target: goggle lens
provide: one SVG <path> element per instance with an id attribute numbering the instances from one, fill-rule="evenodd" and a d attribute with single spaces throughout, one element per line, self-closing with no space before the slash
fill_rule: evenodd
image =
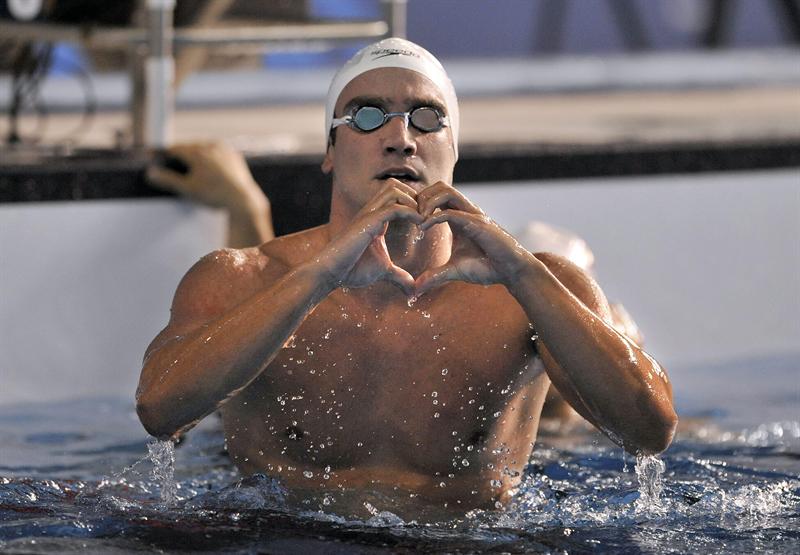
<path id="1" fill-rule="evenodd" d="M 419 130 L 427 132 L 431 132 L 439 130 L 443 125 L 440 117 L 437 111 L 430 107 L 421 107 L 412 111 L 410 115 L 410 123 Z"/>
<path id="2" fill-rule="evenodd" d="M 365 106 L 358 109 L 353 116 L 353 121 L 358 129 L 365 131 L 371 131 L 380 127 L 384 124 L 385 114 L 380 108 L 368 106 Z"/>
<path id="3" fill-rule="evenodd" d="M 410 112 L 386 113 L 380 108 L 372 106 L 362 106 L 353 114 L 352 119 L 353 124 L 360 130 L 366 132 L 373 131 L 379 128 L 387 122 L 390 117 L 407 117 L 409 123 L 417 129 L 424 132 L 434 132 L 439 130 L 446 125 L 446 118 L 440 115 L 436 109 L 425 106 L 416 108 Z"/>

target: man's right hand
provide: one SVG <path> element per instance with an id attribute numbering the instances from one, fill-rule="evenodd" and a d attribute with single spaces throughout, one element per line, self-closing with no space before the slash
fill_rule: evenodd
<path id="1" fill-rule="evenodd" d="M 385 187 L 378 192 L 359 212 L 344 232 L 331 240 L 328 246 L 320 255 L 317 260 L 322 265 L 333 287 L 364 287 L 382 279 L 398 285 L 407 295 L 412 295 L 414 290 L 414 278 L 405 270 L 394 264 L 389 255 L 385 241 L 385 235 L 389 222 L 396 220 L 405 220 L 419 225 L 424 220 L 418 211 L 415 191 L 409 186 L 396 179 L 389 179 Z"/>

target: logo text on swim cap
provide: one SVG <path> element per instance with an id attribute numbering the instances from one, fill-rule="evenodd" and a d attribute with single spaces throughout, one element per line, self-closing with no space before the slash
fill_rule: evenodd
<path id="1" fill-rule="evenodd" d="M 374 60 L 390 56 L 411 56 L 415 57 L 420 58 L 420 55 L 410 50 L 393 48 L 382 48 L 371 51 L 370 54 Z"/>

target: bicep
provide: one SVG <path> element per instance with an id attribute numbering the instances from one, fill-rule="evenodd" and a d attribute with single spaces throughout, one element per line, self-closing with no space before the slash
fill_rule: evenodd
<path id="1" fill-rule="evenodd" d="M 164 347 L 196 332 L 215 320 L 252 293 L 257 272 L 243 265 L 236 252 L 228 248 L 208 254 L 200 259 L 186 274 L 179 283 L 171 304 L 169 321 L 166 327 L 155 337 L 146 350 L 145 360 Z"/>

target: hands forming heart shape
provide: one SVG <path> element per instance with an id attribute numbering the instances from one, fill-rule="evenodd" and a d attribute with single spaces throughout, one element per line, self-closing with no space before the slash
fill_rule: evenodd
<path id="1" fill-rule="evenodd" d="M 510 284 L 530 254 L 474 204 L 452 186 L 439 182 L 417 193 L 409 186 L 393 178 L 358 214 L 342 241 L 350 244 L 341 246 L 341 252 L 350 250 L 359 255 L 340 283 L 353 287 L 365 286 L 380 280 L 390 281 L 399 287 L 409 296 L 417 297 L 446 282 L 456 280 L 487 285 L 497 283 Z M 454 234 L 450 257 L 444 265 L 424 270 L 416 279 L 392 260 L 386 245 L 385 236 L 389 223 L 395 220 L 404 220 L 416 224 L 423 232 L 435 225 L 447 222 Z M 364 244 L 364 236 L 369 243 Z"/>

